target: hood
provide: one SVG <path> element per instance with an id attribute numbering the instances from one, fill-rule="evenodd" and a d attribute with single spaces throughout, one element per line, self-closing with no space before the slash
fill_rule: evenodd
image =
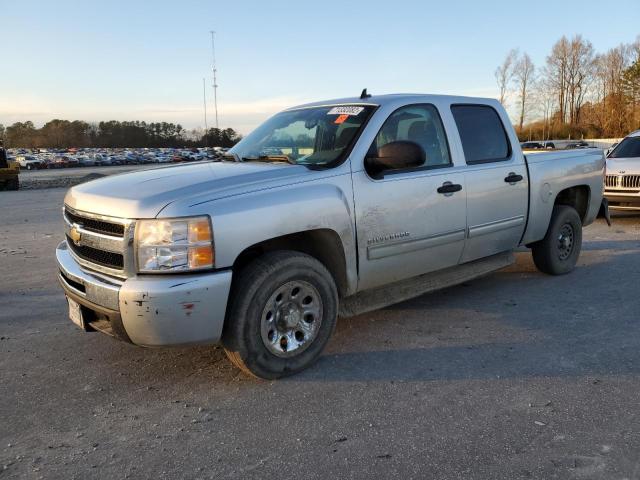
<path id="1" fill-rule="evenodd" d="M 177 200 L 184 200 L 192 196 L 202 199 L 203 195 L 210 200 L 287 183 L 298 177 L 310 176 L 314 172 L 302 166 L 268 163 L 207 162 L 157 168 L 109 176 L 72 187 L 65 196 L 65 204 L 77 210 L 104 215 L 125 218 L 153 218 L 167 205 Z"/>
<path id="2" fill-rule="evenodd" d="M 628 158 L 607 158 L 607 174 L 612 175 L 640 175 L 640 157 L 632 157 Z"/>

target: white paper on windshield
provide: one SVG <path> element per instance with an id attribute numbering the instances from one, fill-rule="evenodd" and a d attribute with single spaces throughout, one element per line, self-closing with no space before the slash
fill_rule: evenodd
<path id="1" fill-rule="evenodd" d="M 340 106 L 334 107 L 328 111 L 327 115 L 343 115 L 356 116 L 360 114 L 364 109 L 364 107 L 358 106 Z"/>

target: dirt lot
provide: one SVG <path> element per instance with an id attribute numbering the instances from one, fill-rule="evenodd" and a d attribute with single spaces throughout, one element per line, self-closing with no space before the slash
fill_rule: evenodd
<path id="1" fill-rule="evenodd" d="M 309 371 L 284 381 L 264 382 L 246 378 L 233 368 L 218 348 L 148 350 L 120 343 L 97 333 L 82 333 L 66 317 L 66 303 L 56 283 L 53 251 L 62 234 L 61 211 L 63 189 L 0 193 L 0 478 L 279 478 L 423 478 L 446 479 L 475 478 L 640 479 L 640 217 L 618 217 L 610 230 L 601 222 L 586 229 L 584 249 L 577 271 L 565 277 L 549 277 L 536 272 L 527 252 L 517 254 L 517 265 L 488 277 L 342 322 L 322 359 Z"/>

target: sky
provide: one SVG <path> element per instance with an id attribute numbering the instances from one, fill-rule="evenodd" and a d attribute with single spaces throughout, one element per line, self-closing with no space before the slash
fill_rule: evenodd
<path id="1" fill-rule="evenodd" d="M 168 121 L 190 128 L 204 127 L 203 81 L 205 77 L 209 127 L 214 126 L 210 30 L 216 30 L 219 125 L 247 133 L 269 116 L 286 107 L 310 101 L 358 95 L 364 86 L 372 93 L 437 93 L 497 97 L 494 71 L 511 47 L 527 52 L 539 68 L 555 42 L 563 35 L 583 34 L 598 52 L 635 40 L 640 33 L 640 0 L 590 1 L 546 1 L 526 2 L 502 1 L 373 1 L 305 1 L 103 0 L 68 1 L 64 0 L 0 0 L 0 124 L 31 120 L 38 126 L 52 119 Z"/>

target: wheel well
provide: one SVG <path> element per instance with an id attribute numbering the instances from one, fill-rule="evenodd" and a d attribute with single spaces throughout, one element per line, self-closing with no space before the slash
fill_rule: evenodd
<path id="1" fill-rule="evenodd" d="M 555 205 L 567 205 L 573 207 L 578 213 L 582 221 L 585 221 L 588 210 L 590 199 L 590 191 L 589 187 L 585 185 L 581 185 L 568 188 L 559 192 L 555 200 Z"/>
<path id="2" fill-rule="evenodd" d="M 253 260 L 265 253 L 276 250 L 293 250 L 311 255 L 323 264 L 333 276 L 339 295 L 344 296 L 348 289 L 345 254 L 340 238 L 336 232 L 326 229 L 318 229 L 285 235 L 264 241 L 253 245 L 242 251 L 233 264 L 233 271 L 237 272 Z"/>

